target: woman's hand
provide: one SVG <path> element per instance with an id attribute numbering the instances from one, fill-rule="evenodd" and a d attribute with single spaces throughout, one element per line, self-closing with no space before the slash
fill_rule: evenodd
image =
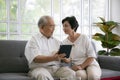
<path id="1" fill-rule="evenodd" d="M 71 67 L 74 71 L 81 70 L 82 70 L 82 67 L 78 65 L 74 65 Z"/>
<path id="2" fill-rule="evenodd" d="M 65 62 L 66 63 L 70 63 L 71 61 L 71 59 L 69 58 L 62 58 L 61 60 Z"/>

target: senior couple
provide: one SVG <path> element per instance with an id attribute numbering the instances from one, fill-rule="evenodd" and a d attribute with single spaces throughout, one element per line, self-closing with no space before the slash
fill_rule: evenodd
<path id="1" fill-rule="evenodd" d="M 79 25 L 78 22 L 74 16 L 68 17 L 67 17 L 62 20 L 63 30 L 68 36 L 65 40 L 62 41 L 62 44 L 74 44 L 71 51 L 70 58 L 66 58 L 65 55 L 66 54 L 58 54 L 58 52 L 61 42 L 53 37 L 53 33 L 55 28 L 55 24 L 53 19 L 49 16 L 43 16 L 39 19 L 38 24 L 39 33 L 33 36 L 32 37 L 28 42 L 25 49 L 25 55 L 29 63 L 29 69 L 30 67 L 29 75 L 37 80 L 54 80 L 54 77 L 59 78 L 61 79 L 59 80 L 96 80 L 100 80 L 101 72 L 99 65 L 96 60 L 96 55 L 90 41 L 85 34 L 76 33 L 76 31 Z M 60 64 L 59 60 L 61 60 L 66 63 L 70 63 L 72 60 L 73 65 L 71 66 L 60 66 Z"/>

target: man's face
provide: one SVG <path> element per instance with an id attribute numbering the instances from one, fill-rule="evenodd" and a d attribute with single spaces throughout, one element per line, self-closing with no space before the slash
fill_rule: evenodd
<path id="1" fill-rule="evenodd" d="M 54 31 L 55 27 L 55 25 L 53 19 L 48 19 L 48 22 L 42 29 L 43 34 L 47 37 L 51 37 Z"/>

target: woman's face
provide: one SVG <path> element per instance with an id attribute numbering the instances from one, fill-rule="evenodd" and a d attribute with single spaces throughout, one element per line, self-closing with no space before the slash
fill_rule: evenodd
<path id="1" fill-rule="evenodd" d="M 74 31 L 73 30 L 71 27 L 71 26 L 68 21 L 65 21 L 63 24 L 63 31 L 66 33 L 64 34 L 69 34 Z"/>

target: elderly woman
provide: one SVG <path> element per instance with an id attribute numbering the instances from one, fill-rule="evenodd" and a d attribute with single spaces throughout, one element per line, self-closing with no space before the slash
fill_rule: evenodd
<path id="1" fill-rule="evenodd" d="M 73 16 L 71 17 L 67 17 L 62 20 L 63 28 L 64 32 L 69 35 L 68 36 L 63 42 L 63 44 L 71 44 L 73 45 L 72 50 L 70 56 L 70 57 L 72 60 L 72 65 L 71 67 L 76 73 L 77 78 L 80 80 L 80 79 L 85 80 L 100 80 L 101 72 L 101 70 L 98 63 L 97 62 L 95 58 L 96 58 L 96 55 L 93 48 L 91 44 L 91 42 L 87 37 L 86 35 L 82 34 L 76 33 L 76 31 L 79 25 L 75 17 Z M 70 62 L 70 60 L 66 59 L 65 60 L 66 62 Z"/>

